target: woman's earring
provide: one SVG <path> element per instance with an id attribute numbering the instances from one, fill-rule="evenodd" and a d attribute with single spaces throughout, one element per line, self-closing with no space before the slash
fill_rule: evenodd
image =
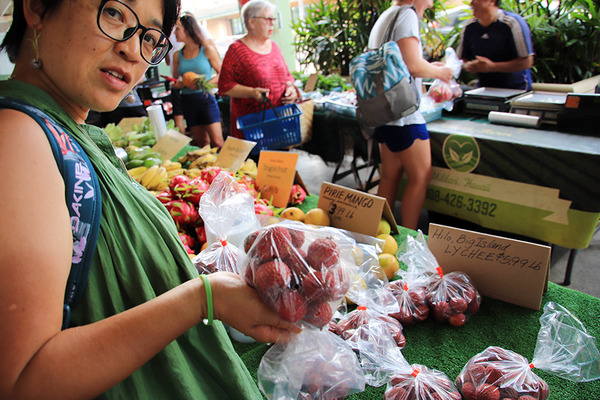
<path id="1" fill-rule="evenodd" d="M 29 40 L 31 40 L 36 54 L 35 58 L 31 60 L 30 64 L 32 68 L 37 69 L 41 69 L 42 67 L 42 63 L 39 57 L 39 43 L 38 41 L 41 34 L 42 33 L 38 33 L 36 29 L 34 27 L 33 32 L 34 38 Z"/>

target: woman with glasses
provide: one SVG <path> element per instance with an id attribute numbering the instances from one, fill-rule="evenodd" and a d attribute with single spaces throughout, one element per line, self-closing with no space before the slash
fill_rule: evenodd
<path id="1" fill-rule="evenodd" d="M 241 13 L 244 24 L 247 30 L 247 34 L 230 45 L 224 57 L 218 82 L 219 94 L 231 97 L 230 132 L 233 137 L 244 138 L 242 132 L 238 129 L 236 124 L 237 118 L 258 111 L 259 102 L 263 101 L 263 94 L 267 95 L 275 107 L 295 102 L 299 99 L 297 91 L 293 84 L 293 77 L 289 71 L 282 54 L 277 45 L 271 39 L 276 24 L 275 11 L 275 5 L 267 0 L 251 0 L 243 6 Z"/>
<path id="2" fill-rule="evenodd" d="M 194 16 L 186 12 L 180 19 L 175 28 L 175 34 L 178 42 L 184 43 L 183 48 L 174 54 L 173 61 L 173 77 L 179 79 L 187 72 L 193 72 L 203 76 L 208 79 L 210 84 L 216 84 L 221 67 L 221 60 L 215 45 L 204 36 Z M 174 86 L 181 90 L 181 102 L 185 119 L 195 141 L 195 145 L 202 147 L 208 144 L 218 148 L 222 147 L 224 142 L 222 132 L 219 108 L 216 99 L 211 93 L 195 88 L 185 87 L 180 79 Z M 212 77 L 214 69 L 217 75 Z"/>
<path id="3" fill-rule="evenodd" d="M 178 18 L 179 0 L 14 0 L 13 22 L 0 47 L 16 65 L 9 79 L 0 83 L 0 182 L 2 189 L 0 219 L 0 399 L 98 398 L 108 399 L 258 399 L 262 395 L 234 349 L 221 322 L 210 322 L 213 317 L 260 341 L 273 342 L 298 330 L 279 318 L 237 274 L 217 273 L 199 279 L 168 212 L 155 198 L 128 175 L 104 131 L 84 123 L 89 110 L 112 111 L 151 65 L 158 64 L 171 48 L 167 38 Z M 78 281 L 85 291 L 70 283 L 69 272 L 86 259 L 91 259 L 88 279 Z M 81 300 L 71 308 L 67 306 L 72 296 L 82 293 Z M 98 227 L 91 223 L 95 215 L 100 215 Z M 70 174 L 77 179 L 64 179 L 62 173 Z M 102 201 L 90 206 L 89 199 Z"/>

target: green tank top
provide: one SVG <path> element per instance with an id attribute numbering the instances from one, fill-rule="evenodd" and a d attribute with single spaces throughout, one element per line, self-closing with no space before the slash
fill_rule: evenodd
<path id="1" fill-rule="evenodd" d="M 104 131 L 91 125 L 79 125 L 45 92 L 36 87 L 17 81 L 1 81 L 0 95 L 20 99 L 44 111 L 62 125 L 83 148 L 93 164 L 98 176 L 102 198 L 102 218 L 95 252 L 83 300 L 72 310 L 71 325 L 76 326 L 95 322 L 145 302 L 197 275 L 189 257 L 179 239 L 174 222 L 162 204 L 128 175 L 121 161 L 116 157 L 112 144 Z M 178 338 L 129 377 L 102 395 L 99 399 L 259 399 L 263 398 L 250 374 L 236 352 L 222 324 L 217 321 L 211 326 L 197 325 Z M 158 328 L 162 321 L 155 321 Z"/>

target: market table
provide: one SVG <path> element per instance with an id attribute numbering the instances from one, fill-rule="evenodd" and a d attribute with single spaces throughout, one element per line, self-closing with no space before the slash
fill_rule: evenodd
<path id="1" fill-rule="evenodd" d="M 536 311 L 489 298 L 484 298 L 479 311 L 463 327 L 456 328 L 430 320 L 404 328 L 403 332 L 406 338 L 406 345 L 402 352 L 407 361 L 412 364 L 419 364 L 442 371 L 453 381 L 469 359 L 489 346 L 497 346 L 516 352 L 531 361 L 535 347 L 538 332 L 540 327 L 539 318 L 542 314 L 542 310 Z M 566 308 L 582 322 L 590 335 L 597 338 L 600 334 L 600 299 L 583 293 L 559 286 L 550 282 L 542 301 L 542 307 L 549 301 L 556 302 Z M 583 383 L 576 383 L 556 377 L 534 368 L 535 373 L 547 382 L 550 388 L 550 399 L 562 400 L 573 399 L 600 399 L 600 380 Z M 262 357 L 269 348 L 268 344 L 234 342 L 234 346 L 256 381 L 258 367 Z M 368 386 L 364 392 L 349 396 L 348 399 L 381 399 L 385 390 L 385 386 L 377 388 Z M 307 210 L 316 206 L 318 198 L 311 194 L 300 207 Z M 415 236 L 416 232 L 399 227 L 400 233 L 394 237 L 399 243 L 409 234 Z"/>

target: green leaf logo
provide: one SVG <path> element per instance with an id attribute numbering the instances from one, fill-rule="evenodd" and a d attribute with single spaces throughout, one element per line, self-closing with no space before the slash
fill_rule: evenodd
<path id="1" fill-rule="evenodd" d="M 480 159 L 480 149 L 475 139 L 471 136 L 455 135 L 450 135 L 445 140 L 443 146 L 443 156 L 447 166 L 451 169 L 461 172 L 472 172 L 477 166 Z"/>

